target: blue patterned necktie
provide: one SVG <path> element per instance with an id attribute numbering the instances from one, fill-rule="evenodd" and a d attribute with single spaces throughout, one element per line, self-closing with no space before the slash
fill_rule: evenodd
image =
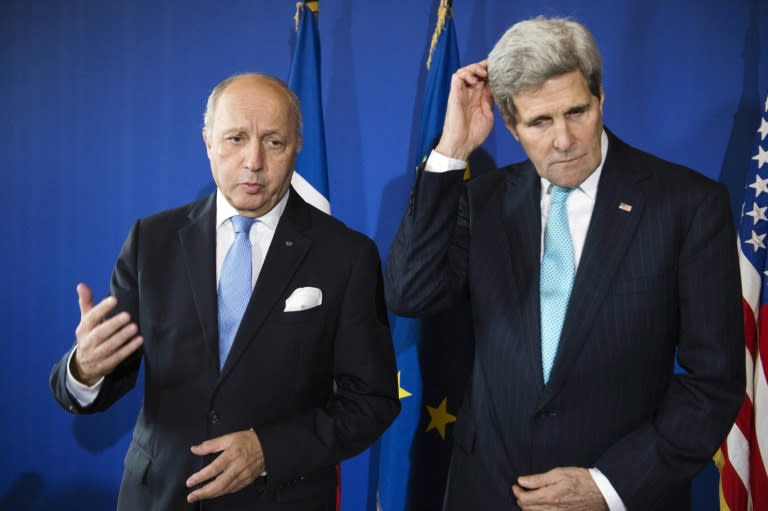
<path id="1" fill-rule="evenodd" d="M 552 185 L 551 203 L 545 231 L 543 256 L 540 271 L 541 348 L 544 384 L 548 381 L 558 347 L 562 328 L 573 284 L 575 270 L 573 248 L 568 219 L 566 203 L 567 198 L 572 189 Z"/>
<path id="2" fill-rule="evenodd" d="M 241 320 L 250 298 L 252 290 L 252 249 L 249 234 L 254 219 L 237 215 L 230 218 L 235 232 L 234 240 L 227 253 L 223 262 L 221 270 L 218 291 L 219 352 L 219 361 L 220 369 L 223 367 L 233 342 Z"/>

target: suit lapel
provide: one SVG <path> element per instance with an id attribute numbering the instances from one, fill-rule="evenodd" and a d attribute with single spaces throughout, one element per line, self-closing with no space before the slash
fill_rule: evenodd
<path id="1" fill-rule="evenodd" d="M 507 273 L 500 273 L 496 278 L 506 280 L 509 274 L 511 295 L 505 297 L 506 303 L 503 309 L 509 312 L 510 317 L 505 322 L 511 330 L 504 335 L 496 336 L 494 341 L 502 344 L 491 350 L 497 359 L 492 362 L 501 373 L 510 367 L 523 367 L 529 369 L 532 379 L 541 375 L 539 295 L 539 277 L 541 234 L 541 181 L 531 162 L 527 161 L 519 167 L 513 167 L 507 177 L 502 195 L 501 217 L 508 242 L 501 268 L 507 268 Z M 506 397 L 500 396 L 499 403 L 502 407 L 501 416 L 517 413 L 510 395 Z M 511 346 L 508 339 L 516 339 L 525 345 Z"/>
<path id="2" fill-rule="evenodd" d="M 595 316 L 610 291 L 610 286 L 634 237 L 638 225 L 643 215 L 645 204 L 645 181 L 650 174 L 647 170 L 633 167 L 631 159 L 626 158 L 630 148 L 614 136 L 609 135 L 609 149 L 600 179 L 595 205 L 566 315 L 558 351 L 549 382 L 546 387 L 542 405 L 556 393 L 562 385 L 568 369 L 574 363 L 588 336 Z"/>
<path id="3" fill-rule="evenodd" d="M 519 294 L 517 298 L 520 303 L 526 303 L 528 295 L 531 290 L 531 276 L 538 274 L 540 249 L 541 223 L 540 196 L 540 179 L 531 162 L 527 162 L 519 169 L 512 168 L 505 183 L 506 188 L 502 196 L 502 219 L 508 243 L 509 253 L 508 261 L 514 261 L 511 267 L 513 289 L 518 290 Z"/>
<path id="4" fill-rule="evenodd" d="M 197 314 L 202 328 L 206 346 L 209 375 L 215 375 L 218 371 L 218 334 L 217 301 L 215 267 L 216 234 L 215 230 L 216 204 L 216 193 L 201 203 L 189 213 L 190 223 L 179 230 L 179 238 Z"/>
<path id="5" fill-rule="evenodd" d="M 301 198 L 296 191 L 291 188 L 288 202 L 276 229 L 262 268 L 230 351 L 220 376 L 220 381 L 226 376 L 243 353 L 253 341 L 255 334 L 270 313 L 278 306 L 282 307 L 283 303 L 277 303 L 312 245 L 312 241 L 302 233 L 310 226 L 309 207 Z"/>

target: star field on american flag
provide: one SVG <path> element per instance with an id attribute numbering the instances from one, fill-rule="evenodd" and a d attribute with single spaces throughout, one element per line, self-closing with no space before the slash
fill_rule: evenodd
<path id="1" fill-rule="evenodd" d="M 766 238 L 768 234 L 768 219 L 765 214 L 768 209 L 768 164 L 768 145 L 765 140 L 768 135 L 768 112 L 764 112 L 760 127 L 757 131 L 758 135 L 755 152 L 750 161 L 750 169 L 747 175 L 742 217 L 739 228 L 739 236 L 742 253 L 747 258 L 758 274 L 762 274 L 765 270 L 766 250 Z M 760 303 L 768 303 L 768 295 L 760 297 Z M 763 282 L 764 291 L 768 282 Z M 768 99 L 764 106 L 768 108 Z"/>

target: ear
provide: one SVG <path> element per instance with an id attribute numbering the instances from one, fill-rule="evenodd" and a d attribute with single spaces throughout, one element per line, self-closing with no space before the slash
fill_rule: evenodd
<path id="1" fill-rule="evenodd" d="M 516 128 L 516 124 L 514 120 L 509 118 L 505 115 L 502 114 L 503 121 L 508 130 L 512 135 L 515 139 L 515 140 L 519 142 L 519 137 L 518 132 Z"/>
<path id="2" fill-rule="evenodd" d="M 603 87 L 601 85 L 600 92 L 600 99 L 599 97 L 600 105 L 600 109 L 601 115 L 603 112 L 603 108 L 605 97 L 605 95 Z"/>
<path id="3" fill-rule="evenodd" d="M 206 151 L 210 157 L 211 143 L 209 139 L 209 132 L 207 128 L 203 127 L 202 132 L 202 136 L 206 149 Z"/>

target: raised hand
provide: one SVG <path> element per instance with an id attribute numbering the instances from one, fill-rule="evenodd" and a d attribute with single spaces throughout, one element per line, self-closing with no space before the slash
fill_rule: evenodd
<path id="1" fill-rule="evenodd" d="M 110 373 L 123 361 L 138 349 L 143 344 L 143 338 L 138 335 L 138 326 L 131 321 L 130 315 L 126 312 L 121 312 L 108 319 L 104 319 L 117 305 L 117 299 L 111 295 L 94 306 L 92 292 L 88 286 L 82 283 L 77 286 L 78 298 L 81 316 L 80 322 L 76 329 L 77 347 L 70 368 L 75 379 L 86 385 L 91 386 Z"/>
<path id="2" fill-rule="evenodd" d="M 493 125 L 493 101 L 488 80 L 488 73 L 486 60 L 463 67 L 453 74 L 442 136 L 435 150 L 443 155 L 464 161 L 469 157 L 470 153 L 485 141 Z"/>

